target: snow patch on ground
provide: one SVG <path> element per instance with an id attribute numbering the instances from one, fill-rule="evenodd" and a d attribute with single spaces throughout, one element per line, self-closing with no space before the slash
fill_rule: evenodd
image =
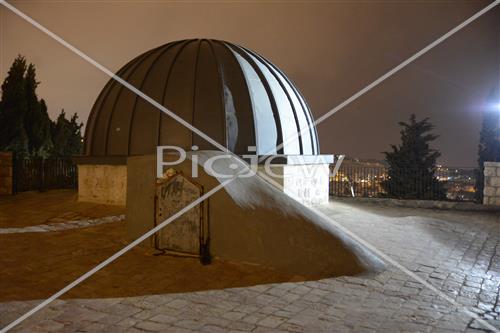
<path id="1" fill-rule="evenodd" d="M 41 224 L 33 226 L 18 228 L 0 228 L 0 234 L 28 233 L 35 233 L 52 232 L 65 230 L 76 229 L 95 226 L 103 224 L 111 223 L 116 222 L 121 222 L 125 220 L 125 215 L 119 215 L 117 216 L 108 216 L 100 218 L 92 219 L 70 221 L 58 223 Z"/>

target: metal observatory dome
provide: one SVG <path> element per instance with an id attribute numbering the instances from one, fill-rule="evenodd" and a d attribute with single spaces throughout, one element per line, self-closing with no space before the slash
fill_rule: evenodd
<path id="1" fill-rule="evenodd" d="M 256 155 L 319 155 L 319 144 L 315 127 L 307 128 L 314 122 L 309 107 L 296 87 L 277 67 L 260 55 L 243 47 L 224 41 L 205 39 L 191 39 L 172 42 L 143 53 L 123 66 L 116 74 L 236 154 L 247 154 L 249 146 L 256 146 Z M 91 111 L 85 133 L 84 152 L 86 156 L 118 158 L 124 161 L 127 156 L 155 153 L 157 145 L 174 145 L 189 150 L 193 144 L 202 149 L 217 149 L 210 144 L 111 78 L 102 90 Z M 276 151 L 275 147 L 288 141 L 284 146 Z M 303 129 L 302 136 L 296 136 Z"/>

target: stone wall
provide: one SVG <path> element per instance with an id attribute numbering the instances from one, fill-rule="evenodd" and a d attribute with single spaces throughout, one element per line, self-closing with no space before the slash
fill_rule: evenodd
<path id="1" fill-rule="evenodd" d="M 484 193 L 483 204 L 496 205 L 500 206 L 500 162 L 485 162 L 484 165 L 485 166 L 484 173 Z"/>
<path id="2" fill-rule="evenodd" d="M 282 191 L 304 205 L 311 206 L 327 204 L 329 200 L 329 175 L 330 171 L 329 164 L 308 164 L 304 165 L 274 165 L 270 166 L 272 174 L 268 174 L 262 165 L 259 165 L 258 172 L 272 179 L 281 186 Z"/>
<path id="3" fill-rule="evenodd" d="M 473 212 L 500 212 L 500 206 L 490 205 L 484 205 L 473 202 L 450 201 L 440 200 L 418 200 L 402 199 L 386 198 L 364 197 L 337 197 L 337 196 L 332 199 L 337 202 L 344 202 L 352 204 L 364 204 L 388 207 L 394 207 L 415 208 L 422 209 L 447 210 Z"/>
<path id="4" fill-rule="evenodd" d="M 101 165 L 79 164 L 78 167 L 78 200 L 85 202 L 92 202 L 105 204 L 125 206 L 127 185 L 127 165 Z"/>
<path id="5" fill-rule="evenodd" d="M 12 178 L 13 174 L 12 167 L 13 163 L 12 158 L 12 152 L 0 152 L 0 195 L 10 195 L 14 192 L 12 190 L 13 180 Z"/>

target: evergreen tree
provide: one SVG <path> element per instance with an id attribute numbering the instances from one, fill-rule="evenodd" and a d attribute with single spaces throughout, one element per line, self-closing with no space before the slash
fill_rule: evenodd
<path id="1" fill-rule="evenodd" d="M 389 152 L 384 152 L 386 160 L 388 164 L 388 179 L 381 184 L 389 196 L 406 199 L 441 199 L 445 198 L 445 191 L 443 186 L 434 175 L 436 168 L 436 160 L 441 154 L 437 151 L 429 148 L 429 143 L 439 136 L 429 133 L 434 127 L 429 121 L 429 117 L 417 122 L 415 115 L 411 114 L 409 123 L 403 122 L 398 122 L 402 126 L 401 135 L 401 143 L 399 146 L 391 145 L 393 151 Z"/>
<path id="2" fill-rule="evenodd" d="M 75 112 L 70 120 L 71 135 L 68 141 L 68 152 L 70 152 L 70 155 L 78 155 L 82 153 L 83 143 L 83 139 L 82 135 L 81 130 L 83 126 L 83 123 L 78 123 L 78 116 Z"/>
<path id="3" fill-rule="evenodd" d="M 25 57 L 19 56 L 14 60 L 7 77 L 2 85 L 2 98 L 0 102 L 0 150 L 13 151 L 18 158 L 41 157 L 46 159 L 49 155 L 49 151 L 52 144 L 50 129 L 51 125 L 51 121 L 48 115 L 47 108 L 44 100 L 39 101 L 36 93 L 36 89 L 39 84 L 36 80 L 36 70 L 33 64 L 26 65 Z"/>
<path id="4" fill-rule="evenodd" d="M 51 133 L 52 121 L 49 116 L 47 106 L 45 100 L 41 98 L 40 103 L 40 116 L 42 120 L 39 128 L 40 134 L 40 139 L 41 137 L 38 153 L 40 157 L 46 158 L 48 157 L 53 146 L 53 143 Z"/>
<path id="5" fill-rule="evenodd" d="M 76 113 L 68 120 L 65 113 L 64 108 L 52 126 L 52 140 L 53 142 L 52 155 L 58 157 L 66 157 L 79 154 L 81 153 L 82 145 L 82 140 L 81 129 L 84 124 L 77 122 L 77 115 Z"/>
<path id="6" fill-rule="evenodd" d="M 489 161 L 500 162 L 500 111 L 499 107 L 500 99 L 500 87 L 495 87 L 491 92 L 487 100 L 483 113 L 483 117 L 478 150 L 478 168 L 476 171 L 476 192 L 475 192 L 477 201 L 482 202 L 483 200 L 484 178 L 484 162 Z"/>
<path id="7" fill-rule="evenodd" d="M 51 156 L 58 157 L 68 157 L 82 152 L 82 138 L 81 129 L 83 124 L 78 122 L 78 118 L 76 113 L 68 120 L 63 109 L 55 122 L 50 121 L 46 103 L 43 99 L 39 100 L 36 91 L 39 84 L 36 78 L 36 70 L 33 64 L 26 65 L 26 58 L 19 55 L 14 61 L 1 87 L 2 95 L 0 101 L 0 151 L 10 151 L 15 152 L 18 158 L 47 158 Z"/>
<path id="8" fill-rule="evenodd" d="M 47 107 L 44 100 L 39 101 L 36 93 L 36 89 L 39 83 L 36 80 L 36 72 L 33 64 L 29 64 L 26 72 L 25 81 L 25 90 L 27 106 L 27 111 L 24 120 L 25 129 L 29 140 L 28 145 L 30 156 L 35 157 L 40 157 L 44 158 L 48 157 L 48 151 L 51 145 L 51 141 L 50 125 L 51 121 L 47 112 Z"/>
<path id="9" fill-rule="evenodd" d="M 24 127 L 24 118 L 26 114 L 28 106 L 26 99 L 24 76 L 27 68 L 25 58 L 19 55 L 14 61 L 8 72 L 8 74 L 1 87 L 2 93 L 2 97 L 0 101 L 0 150 L 16 152 L 19 157 L 26 157 L 29 151 L 28 146 L 28 136 Z"/>

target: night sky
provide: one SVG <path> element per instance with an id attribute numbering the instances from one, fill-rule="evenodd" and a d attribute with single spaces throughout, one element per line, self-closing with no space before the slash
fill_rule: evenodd
<path id="1" fill-rule="evenodd" d="M 398 64 L 487 5 L 491 1 L 472 1 L 284 2 L 212 2 L 208 3 L 155 1 L 10 1 L 18 8 L 114 72 L 132 58 L 156 46 L 175 40 L 189 38 L 211 38 L 227 40 L 255 50 L 276 64 L 294 81 L 309 103 L 315 117 L 319 117 Z M 398 121 L 406 120 L 412 111 L 420 118 L 429 116 L 436 127 L 435 132 L 441 135 L 434 146 L 442 151 L 441 163 L 458 167 L 475 166 L 482 107 L 489 92 L 500 79 L 500 5 L 408 67 L 323 123 L 318 126 L 322 153 L 345 153 L 352 157 L 382 159 L 381 153 L 399 140 Z M 84 123 L 95 99 L 107 80 L 107 76 L 44 34 L 2 7 L 0 11 L 0 78 L 2 82 L 14 57 L 20 53 L 36 65 L 38 77 L 41 83 L 37 93 L 47 101 L 50 114 L 53 119 L 63 107 L 68 113 L 76 112 Z"/>

